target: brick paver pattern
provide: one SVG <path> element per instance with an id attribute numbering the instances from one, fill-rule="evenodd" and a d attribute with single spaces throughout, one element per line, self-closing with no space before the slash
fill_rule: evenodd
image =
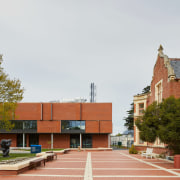
<path id="1" fill-rule="evenodd" d="M 180 169 L 174 169 L 174 164 L 170 162 L 164 160 L 154 159 L 149 159 L 143 158 L 139 155 L 129 155 L 127 150 L 122 150 L 120 151 L 110 151 L 88 152 L 83 151 L 79 152 L 73 151 L 67 154 L 61 155 L 58 156 L 57 160 L 47 162 L 45 167 L 42 166 L 36 169 L 30 170 L 18 175 L 9 176 L 9 175 L 4 176 L 0 176 L 0 180 L 10 179 L 17 180 L 34 180 L 34 178 L 41 180 L 41 179 L 46 180 L 145 180 L 143 179 L 150 180 L 150 179 L 157 180 L 180 180 Z"/>

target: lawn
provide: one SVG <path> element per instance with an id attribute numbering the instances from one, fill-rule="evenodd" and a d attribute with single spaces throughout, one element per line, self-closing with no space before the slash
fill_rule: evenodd
<path id="1" fill-rule="evenodd" d="M 41 149 L 42 152 L 51 151 L 59 151 L 64 149 Z M 32 150 L 28 149 L 29 150 L 25 149 L 18 149 L 24 151 L 29 151 L 30 152 Z"/>
<path id="2" fill-rule="evenodd" d="M 5 160 L 18 158 L 16 157 L 35 157 L 36 154 L 26 153 L 28 154 L 24 153 L 11 153 L 10 152 L 9 157 L 3 157 L 1 153 L 0 156 L 0 161 Z"/>
<path id="3" fill-rule="evenodd" d="M 64 149 L 41 149 L 42 152 L 51 151 L 59 151 Z M 18 149 L 18 151 L 26 151 L 30 152 L 32 150 L 30 149 Z"/>
<path id="4" fill-rule="evenodd" d="M 4 157 L 3 158 L 2 153 L 0 153 L 0 161 L 5 160 L 18 158 L 16 157 L 34 157 L 37 155 L 35 153 L 31 154 L 32 153 L 11 153 L 10 152 L 9 157 Z M 62 149 L 42 149 L 42 152 L 51 151 L 55 151 L 64 150 Z M 30 151 L 30 150 L 25 149 L 27 150 L 20 149 L 23 151 L 31 152 Z"/>
<path id="5" fill-rule="evenodd" d="M 42 149 L 41 151 L 43 152 L 50 151 L 59 151 L 64 149 Z"/>

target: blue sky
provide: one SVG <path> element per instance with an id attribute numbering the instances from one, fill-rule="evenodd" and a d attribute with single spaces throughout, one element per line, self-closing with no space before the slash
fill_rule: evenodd
<path id="1" fill-rule="evenodd" d="M 171 57 L 180 57 L 179 45 L 180 37 L 180 0 L 174 0 L 105 0 L 15 0 L 0 0 L 0 54 L 3 54 L 3 66 L 6 72 L 13 78 L 19 78 L 25 90 L 23 102 L 45 102 L 65 98 L 86 97 L 89 101 L 90 83 L 93 82 L 97 85 L 97 102 L 113 102 L 113 134 L 125 131 L 123 119 L 133 100 L 133 95 L 141 92 L 143 88 L 151 83 L 153 69 L 157 56 L 157 49 L 161 43 L 164 48 L 164 53 Z"/>

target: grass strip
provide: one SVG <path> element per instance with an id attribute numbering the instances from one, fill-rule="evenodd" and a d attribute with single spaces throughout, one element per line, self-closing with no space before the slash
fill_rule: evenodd
<path id="1" fill-rule="evenodd" d="M 0 154 L 0 161 L 5 160 L 14 159 L 20 157 L 35 157 L 36 154 L 26 153 L 28 154 L 24 153 L 11 153 L 10 152 L 9 157 L 2 157 L 2 154 Z"/>

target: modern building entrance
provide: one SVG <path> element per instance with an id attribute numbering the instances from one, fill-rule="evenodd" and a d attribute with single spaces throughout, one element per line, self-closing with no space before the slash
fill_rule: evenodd
<path id="1" fill-rule="evenodd" d="M 81 146 L 83 148 L 92 148 L 92 135 L 88 134 L 81 134 L 83 135 L 79 134 L 71 134 L 70 137 L 70 147 L 73 148 L 78 148 L 78 146 Z M 81 145 L 80 141 L 81 142 L 83 143 Z M 81 140 L 80 139 L 81 137 Z"/>
<path id="2" fill-rule="evenodd" d="M 70 137 L 70 148 L 78 148 L 79 145 L 80 147 L 80 134 L 71 134 Z"/>
<path id="3" fill-rule="evenodd" d="M 92 148 L 92 135 L 90 134 L 83 134 L 82 137 L 82 148 Z"/>
<path id="4" fill-rule="evenodd" d="M 23 147 L 23 134 L 17 134 L 17 147 Z M 24 135 L 24 142 L 25 140 L 24 145 L 26 148 L 26 135 Z"/>
<path id="5" fill-rule="evenodd" d="M 39 145 L 39 135 L 37 134 L 29 134 L 29 146 L 32 145 Z"/>
<path id="6" fill-rule="evenodd" d="M 31 145 L 38 145 L 39 143 L 39 135 L 37 134 L 28 134 L 28 137 L 27 134 L 17 134 L 17 147 L 23 147 L 23 140 L 24 142 L 24 147 L 27 147 Z M 28 139 L 29 143 L 27 145 L 27 138 L 30 138 Z"/>

